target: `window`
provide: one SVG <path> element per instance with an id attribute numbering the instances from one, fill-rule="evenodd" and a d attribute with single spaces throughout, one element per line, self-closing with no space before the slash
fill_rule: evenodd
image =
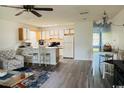
<path id="1" fill-rule="evenodd" d="M 101 38 L 102 40 L 101 35 L 102 35 L 101 32 L 99 33 L 93 33 L 93 51 L 95 51 L 96 52 L 101 50 L 102 41 Z"/>
<path id="2" fill-rule="evenodd" d="M 100 37 L 99 33 L 93 33 L 93 47 L 99 47 Z"/>

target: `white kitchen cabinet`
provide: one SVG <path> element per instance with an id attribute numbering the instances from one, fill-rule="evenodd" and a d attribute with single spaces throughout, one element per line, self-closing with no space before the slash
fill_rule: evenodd
<path id="1" fill-rule="evenodd" d="M 46 31 L 46 39 L 49 39 L 49 31 Z"/>
<path id="2" fill-rule="evenodd" d="M 44 30 L 41 35 L 41 38 L 44 39 L 45 39 L 46 34 Z"/>
<path id="3" fill-rule="evenodd" d="M 56 38 L 63 39 L 64 33 L 64 31 L 58 30 L 53 30 L 49 31 L 42 31 L 41 35 L 42 33 L 42 37 L 40 38 L 45 39 Z"/>

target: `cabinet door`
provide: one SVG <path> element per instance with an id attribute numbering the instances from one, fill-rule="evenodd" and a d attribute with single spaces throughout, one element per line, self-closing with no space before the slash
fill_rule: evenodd
<path id="1" fill-rule="evenodd" d="M 54 34 L 53 38 L 57 38 L 58 32 L 57 34 L 57 30 L 54 30 Z"/>
<path id="2" fill-rule="evenodd" d="M 25 28 L 19 28 L 18 31 L 18 36 L 19 34 L 18 38 L 19 36 L 19 41 L 23 41 L 27 39 L 28 38 L 26 38 L 28 33 L 27 32 Z"/>
<path id="3" fill-rule="evenodd" d="M 42 31 L 42 37 L 40 38 L 45 39 L 46 33 L 45 35 L 45 31 Z"/>
<path id="4" fill-rule="evenodd" d="M 59 30 L 59 38 L 62 39 L 63 39 L 64 35 L 64 31 L 63 30 Z"/>
<path id="5" fill-rule="evenodd" d="M 49 32 L 49 38 L 53 38 L 54 34 L 54 32 L 55 31 L 51 30 Z"/>
<path id="6" fill-rule="evenodd" d="M 49 31 L 46 31 L 46 39 L 49 39 Z"/>
<path id="7" fill-rule="evenodd" d="M 24 40 L 24 37 L 23 28 L 19 28 L 18 31 L 19 36 L 19 40 L 22 41 Z"/>

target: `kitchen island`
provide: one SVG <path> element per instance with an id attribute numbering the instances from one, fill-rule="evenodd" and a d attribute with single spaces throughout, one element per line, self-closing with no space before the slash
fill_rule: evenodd
<path id="1" fill-rule="evenodd" d="M 59 48 L 57 47 L 40 47 L 38 48 L 33 48 L 33 54 L 34 54 L 33 58 L 33 62 L 31 63 L 44 64 L 57 65 L 57 64 L 59 61 Z M 43 49 L 45 49 L 45 54 L 43 50 Z M 37 55 L 36 56 L 36 54 L 37 54 Z"/>

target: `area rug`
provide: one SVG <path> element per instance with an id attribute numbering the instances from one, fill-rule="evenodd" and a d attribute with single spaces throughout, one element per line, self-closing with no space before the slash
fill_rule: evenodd
<path id="1" fill-rule="evenodd" d="M 28 78 L 22 82 L 21 83 L 27 88 L 38 88 L 42 86 L 49 78 L 51 73 L 53 72 L 49 71 L 46 71 L 42 69 L 38 68 L 22 67 L 24 68 L 16 69 L 16 71 L 25 72 L 33 72 L 34 74 L 34 75 Z"/>
<path id="2" fill-rule="evenodd" d="M 38 88 L 42 86 L 48 79 L 51 73 L 52 72 L 44 71 L 40 71 L 42 72 L 37 71 L 33 71 L 34 75 L 30 77 L 22 82 L 21 83 L 27 87 L 25 88 Z"/>

